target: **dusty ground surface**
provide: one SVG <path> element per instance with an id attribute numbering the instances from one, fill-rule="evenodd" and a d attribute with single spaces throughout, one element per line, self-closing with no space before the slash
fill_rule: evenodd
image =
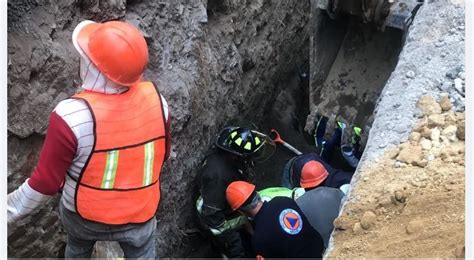
<path id="1" fill-rule="evenodd" d="M 352 196 L 357 197 L 357 202 L 352 201 L 346 204 L 344 212 L 336 221 L 336 227 L 339 231 L 334 237 L 338 244 L 327 257 L 347 258 L 351 257 L 464 257 L 464 179 L 464 141 L 458 139 L 464 139 L 464 113 L 449 112 L 440 114 L 441 108 L 433 99 L 427 98 L 428 102 L 424 102 L 428 115 L 422 119 L 410 136 L 410 140 L 396 148 L 388 150 L 380 162 L 365 165 L 358 171 L 363 177 L 352 191 Z M 450 103 L 443 98 L 446 109 Z"/>

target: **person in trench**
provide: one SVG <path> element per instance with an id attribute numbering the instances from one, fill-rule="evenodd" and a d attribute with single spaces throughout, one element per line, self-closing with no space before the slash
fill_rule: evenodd
<path id="1" fill-rule="evenodd" d="M 294 199 L 305 215 L 309 222 L 313 227 L 321 236 L 324 242 L 324 245 L 327 249 L 331 233 L 334 228 L 333 222 L 337 217 L 345 195 L 340 189 L 328 187 L 320 186 L 318 182 L 309 182 L 303 178 L 300 182 L 300 187 L 289 189 L 285 187 L 269 187 L 259 191 L 258 193 L 263 201 L 270 201 L 274 198 L 279 197 L 285 197 Z"/>
<path id="2" fill-rule="evenodd" d="M 65 258 L 90 258 L 96 241 L 118 241 L 127 258 L 156 258 L 155 239 L 156 221 L 155 216 L 160 199 L 160 184 L 159 179 L 163 163 L 168 158 L 171 144 L 170 127 L 171 118 L 165 98 L 160 94 L 156 85 L 142 79 L 148 60 L 148 47 L 143 35 L 137 28 L 125 22 L 113 21 L 102 23 L 83 21 L 75 27 L 72 37 L 72 42 L 80 57 L 81 92 L 59 103 L 50 115 L 46 138 L 36 167 L 31 176 L 17 189 L 7 196 L 7 217 L 9 226 L 31 213 L 63 189 L 59 208 L 61 220 L 67 235 Z"/>
<path id="3" fill-rule="evenodd" d="M 262 162 L 269 158 L 273 153 L 275 149 L 275 144 L 269 137 L 264 134 L 246 127 L 238 127 L 233 126 L 222 129 L 207 152 L 199 168 L 196 178 L 196 182 L 200 195 L 196 202 L 196 208 L 201 225 L 212 234 L 213 241 L 222 255 L 233 258 L 236 257 L 244 257 L 249 250 L 244 244 L 247 239 L 242 239 L 241 235 L 242 227 L 246 223 L 246 219 L 232 210 L 227 203 L 225 192 L 227 187 L 231 182 L 239 180 L 248 180 L 255 162 Z"/>
<path id="4" fill-rule="evenodd" d="M 321 258 L 324 252 L 325 248 L 323 239 L 320 234 L 310 223 L 302 210 L 294 200 L 285 196 L 277 196 L 268 201 L 264 201 L 255 189 L 255 185 L 244 181 L 234 181 L 226 188 L 226 199 L 232 210 L 244 215 L 249 219 L 252 225 L 249 230 L 252 234 L 251 243 L 257 258 Z M 314 207 L 313 210 L 319 210 Z"/>
<path id="5" fill-rule="evenodd" d="M 314 135 L 315 143 L 319 153 L 307 153 L 296 156 L 288 160 L 283 170 L 281 186 L 291 189 L 298 187 L 303 187 L 299 185 L 303 178 L 311 182 L 317 182 L 319 186 L 331 187 L 340 189 L 346 194 L 349 189 L 352 176 L 354 171 L 346 171 L 332 167 L 329 163 L 334 153 L 336 146 L 340 146 L 342 155 L 346 162 L 354 169 L 357 167 L 361 155 L 360 151 L 360 141 L 361 129 L 357 127 L 353 127 L 353 132 L 351 138 L 348 138 L 346 123 L 340 121 L 336 121 L 336 125 L 334 133 L 329 141 L 324 139 L 328 118 L 318 114 Z"/>

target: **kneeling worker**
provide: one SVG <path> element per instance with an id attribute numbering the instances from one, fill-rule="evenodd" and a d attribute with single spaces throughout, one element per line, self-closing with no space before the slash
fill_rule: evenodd
<path id="1" fill-rule="evenodd" d="M 242 181 L 234 181 L 226 188 L 226 197 L 231 208 L 250 218 L 254 229 L 254 233 L 252 239 L 252 244 L 257 254 L 264 257 L 273 258 L 321 258 L 324 251 L 324 243 L 320 234 L 312 227 L 299 207 L 294 200 L 286 197 L 276 197 L 268 202 L 263 202 L 252 184 Z"/>
<path id="2" fill-rule="evenodd" d="M 301 187 L 305 188 L 305 186 L 301 186 L 301 182 L 303 185 L 307 182 L 312 183 L 318 183 L 313 187 L 321 186 L 341 189 L 346 195 L 352 178 L 353 173 L 332 168 L 330 165 L 321 160 L 317 154 L 309 153 L 311 154 L 304 154 L 297 157 L 292 161 L 292 165 L 284 173 L 282 182 L 283 186 L 292 189 L 296 187 Z"/>
<path id="3" fill-rule="evenodd" d="M 272 155 L 275 147 L 273 141 L 265 135 L 257 131 L 244 127 L 226 127 L 218 134 L 214 145 L 212 145 L 202 163 L 199 170 L 196 181 L 201 195 L 196 202 L 196 206 L 199 217 L 203 224 L 213 235 L 213 240 L 221 253 L 230 258 L 245 257 L 245 250 L 239 232 L 239 230 L 246 221 L 244 217 L 232 211 L 226 201 L 225 192 L 228 185 L 232 182 L 238 180 L 248 180 L 250 174 L 250 170 L 253 166 L 255 162 L 260 162 L 265 160 Z"/>
<path id="4" fill-rule="evenodd" d="M 284 187 L 272 187 L 257 191 L 263 201 L 270 201 L 277 197 L 285 197 L 294 199 L 303 212 L 309 222 L 313 227 L 322 237 L 326 248 L 328 247 L 330 236 L 334 228 L 334 220 L 338 217 L 340 208 L 345 194 L 339 189 L 327 187 L 317 187 L 318 183 L 306 181 L 300 184 L 305 188 L 296 188 L 292 190 Z"/>

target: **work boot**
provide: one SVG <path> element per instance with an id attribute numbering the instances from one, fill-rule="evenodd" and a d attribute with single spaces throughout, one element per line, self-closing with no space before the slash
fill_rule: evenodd
<path id="1" fill-rule="evenodd" d="M 353 146 L 349 144 L 344 144 L 346 145 L 341 145 L 341 149 L 342 155 L 348 164 L 353 168 L 357 168 L 358 162 L 359 164 L 359 160 L 355 155 Z"/>

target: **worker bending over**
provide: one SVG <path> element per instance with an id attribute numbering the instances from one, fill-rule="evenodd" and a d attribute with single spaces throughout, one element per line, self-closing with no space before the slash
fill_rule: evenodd
<path id="1" fill-rule="evenodd" d="M 306 188 L 308 185 L 312 185 L 336 188 L 343 190 L 346 194 L 347 188 L 351 181 L 353 173 L 335 169 L 321 159 L 319 155 L 312 153 L 300 155 L 290 160 L 290 167 L 285 167 L 282 179 L 282 186 L 292 189 L 298 187 Z"/>
<path id="2" fill-rule="evenodd" d="M 327 117 L 319 116 L 316 123 L 315 138 L 316 145 L 320 150 L 320 154 L 312 153 L 299 155 L 289 159 L 284 168 L 282 179 L 282 186 L 292 189 L 296 187 L 301 187 L 306 188 L 306 182 L 312 185 L 329 187 L 341 189 L 344 193 L 348 192 L 353 173 L 334 168 L 329 163 L 331 157 L 334 152 L 334 147 L 341 144 L 342 136 L 346 128 L 346 124 L 340 121 L 336 121 L 336 128 L 332 138 L 328 141 L 323 139 L 326 127 Z M 350 144 L 345 144 L 341 146 L 342 153 L 345 160 L 354 168 L 356 168 L 359 160 L 356 156 L 360 156 L 358 153 L 361 129 L 354 127 L 354 132 L 351 139 Z"/>
<path id="3" fill-rule="evenodd" d="M 249 172 L 255 162 L 260 162 L 269 158 L 274 153 L 275 145 L 272 140 L 260 132 L 243 127 L 225 127 L 218 135 L 214 144 L 210 149 L 201 164 L 197 177 L 197 185 L 201 194 L 196 203 L 198 214 L 203 225 L 210 230 L 213 235 L 221 253 L 228 257 L 243 257 L 245 252 L 239 232 L 239 230 L 246 221 L 244 217 L 231 210 L 226 200 L 226 189 L 228 185 L 234 181 L 241 180 L 247 180 L 249 177 Z"/>
<path id="4" fill-rule="evenodd" d="M 325 249 L 323 240 L 320 235 L 311 225 L 299 207 L 294 200 L 286 197 L 276 197 L 267 202 L 263 201 L 255 190 L 255 185 L 242 181 L 234 181 L 226 188 L 226 198 L 231 208 L 248 217 L 251 221 L 253 228 L 252 244 L 257 255 L 267 258 L 321 258 Z"/>
<path id="5" fill-rule="evenodd" d="M 271 187 L 258 191 L 258 193 L 263 201 L 270 201 L 276 197 L 285 197 L 294 199 L 305 215 L 312 226 L 322 237 L 326 248 L 327 248 L 330 236 L 334 228 L 333 222 L 338 217 L 340 208 L 345 195 L 341 190 L 335 188 L 325 187 L 318 187 L 310 184 L 304 185 L 307 188 L 299 188 L 289 189 L 285 187 Z"/>

